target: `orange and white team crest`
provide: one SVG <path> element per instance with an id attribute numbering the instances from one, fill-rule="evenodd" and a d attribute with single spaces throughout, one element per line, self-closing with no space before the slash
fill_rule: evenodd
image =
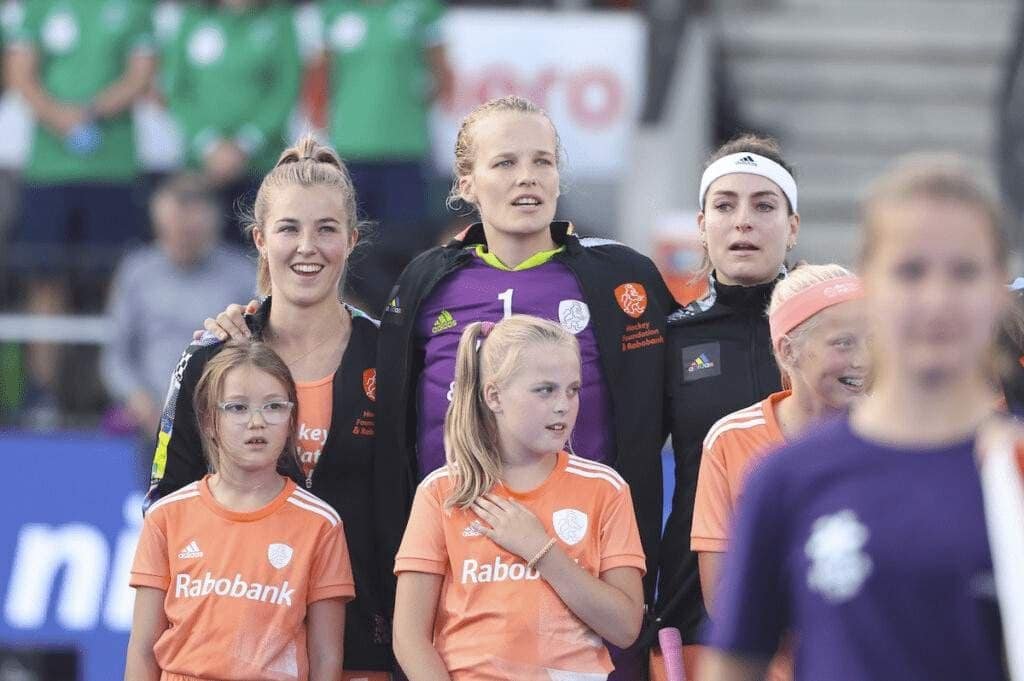
<path id="1" fill-rule="evenodd" d="M 375 402 L 376 388 L 376 372 L 375 368 L 369 368 L 364 371 L 362 375 L 364 392 L 371 401 Z"/>
<path id="2" fill-rule="evenodd" d="M 616 299 L 619 305 L 625 313 L 635 319 L 640 317 L 646 311 L 648 299 L 644 285 L 635 283 L 625 283 L 619 286 L 615 290 Z"/>

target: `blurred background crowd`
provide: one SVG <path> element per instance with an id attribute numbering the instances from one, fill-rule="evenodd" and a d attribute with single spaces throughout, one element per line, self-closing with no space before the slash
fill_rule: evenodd
<path id="1" fill-rule="evenodd" d="M 347 299 L 377 317 L 394 279 L 412 257 L 473 221 L 473 216 L 445 208 L 456 123 L 473 105 L 510 92 L 527 96 L 551 112 L 569 159 L 561 207 L 582 233 L 616 238 L 653 257 L 680 301 L 701 295 L 688 273 L 697 265 L 695 189 L 706 152 L 742 129 L 775 135 L 796 167 L 803 223 L 797 259 L 853 262 L 857 202 L 867 183 L 895 155 L 920 148 L 957 150 L 1000 187 L 1019 218 L 1024 203 L 1024 19 L 1015 0 L 515 0 L 194 0 L 6 0 L 2 3 L 3 93 L 0 97 L 0 425 L 9 433 L 74 428 L 110 435 L 153 434 L 169 376 L 184 346 L 205 317 L 253 296 L 254 256 L 243 227 L 259 179 L 298 135 L 310 130 L 339 150 L 353 175 L 365 227 L 363 244 L 348 276 Z"/>

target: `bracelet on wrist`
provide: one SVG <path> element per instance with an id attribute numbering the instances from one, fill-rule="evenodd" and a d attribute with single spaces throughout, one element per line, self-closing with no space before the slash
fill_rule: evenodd
<path id="1" fill-rule="evenodd" d="M 551 549 L 555 545 L 557 541 L 555 538 L 550 538 L 549 540 L 532 559 L 527 562 L 527 569 L 534 569 L 536 565 Z"/>

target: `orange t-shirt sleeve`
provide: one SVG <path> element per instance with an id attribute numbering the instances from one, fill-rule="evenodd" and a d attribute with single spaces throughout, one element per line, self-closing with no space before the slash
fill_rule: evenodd
<path id="1" fill-rule="evenodd" d="M 603 519 L 603 525 L 601 529 L 600 546 L 601 551 L 599 573 L 620 567 L 634 567 L 639 569 L 643 575 L 646 571 L 646 562 L 641 543 L 630 491 L 625 485 L 613 498 Z"/>
<path id="2" fill-rule="evenodd" d="M 725 552 L 728 544 L 728 530 L 733 512 L 728 472 L 726 467 L 723 449 L 717 446 L 721 438 L 704 452 L 701 461 L 696 491 L 694 511 L 691 532 L 691 550 L 695 552 Z"/>
<path id="3" fill-rule="evenodd" d="M 447 574 L 448 564 L 448 557 L 445 541 L 443 523 L 445 510 L 441 501 L 438 480 L 432 484 L 420 486 L 416 493 L 409 519 L 396 559 L 394 570 L 396 574 L 407 571 L 443 575 Z"/>
<path id="4" fill-rule="evenodd" d="M 332 598 L 342 598 L 347 601 L 355 596 L 354 580 L 342 523 L 339 522 L 324 534 L 311 567 L 307 603 Z"/>
<path id="5" fill-rule="evenodd" d="M 169 561 L 166 536 L 161 530 L 154 515 L 147 515 L 143 523 L 138 542 L 129 582 L 130 586 L 137 587 L 141 586 L 157 588 L 166 591 L 170 587 Z"/>

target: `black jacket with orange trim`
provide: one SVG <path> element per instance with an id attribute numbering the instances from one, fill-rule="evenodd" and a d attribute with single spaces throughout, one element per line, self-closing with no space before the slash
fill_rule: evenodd
<path id="1" fill-rule="evenodd" d="M 650 603 L 654 587 L 662 518 L 662 480 L 660 452 L 664 441 L 662 415 L 666 319 L 677 306 L 652 260 L 619 243 L 605 239 L 579 238 L 569 222 L 553 222 L 550 230 L 555 243 L 566 248 L 553 257 L 575 274 L 589 310 L 610 395 L 613 419 L 615 450 L 610 462 L 630 486 L 648 567 L 644 592 Z M 426 359 L 415 348 L 414 329 L 421 304 L 442 280 L 475 257 L 470 247 L 486 243 L 482 225 L 476 224 L 442 247 L 425 252 L 410 263 L 389 296 L 382 318 L 378 358 L 378 432 L 374 471 L 374 513 L 378 523 L 378 546 L 384 553 L 379 564 L 395 559 L 417 482 L 416 423 L 416 389 Z M 616 291 L 628 283 L 647 297 L 639 308 L 622 304 Z M 395 579 L 389 574 L 381 577 L 393 589 Z"/>

